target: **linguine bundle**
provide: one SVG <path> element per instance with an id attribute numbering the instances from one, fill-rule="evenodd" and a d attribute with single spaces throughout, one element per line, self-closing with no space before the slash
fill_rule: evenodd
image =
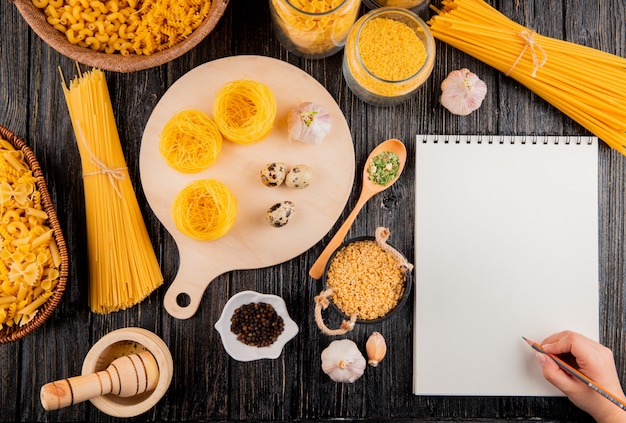
<path id="1" fill-rule="evenodd" d="M 626 78 L 626 59 L 609 53 L 574 43 L 543 36 L 513 21 L 482 0 L 443 0 L 441 10 L 431 7 L 438 13 L 427 22 L 434 37 L 480 60 L 513 78 L 547 101 L 601 139 L 612 148 L 626 155 L 626 93 L 623 82 Z"/>

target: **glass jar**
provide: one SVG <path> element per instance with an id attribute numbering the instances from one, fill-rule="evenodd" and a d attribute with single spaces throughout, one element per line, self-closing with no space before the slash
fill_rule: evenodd
<path id="1" fill-rule="evenodd" d="M 414 94 L 430 76 L 434 65 L 435 53 L 435 44 L 434 39 L 426 23 L 411 11 L 401 8 L 380 8 L 369 12 L 360 18 L 351 29 L 345 45 L 342 70 L 347 84 L 356 96 L 371 105 L 386 106 L 402 103 Z"/>
<path id="2" fill-rule="evenodd" d="M 361 0 L 322 0 L 314 2 L 301 0 L 269 0 L 271 16 L 275 35 L 283 47 L 295 54 L 304 58 L 319 59 L 333 55 L 343 48 L 348 32 L 358 16 Z"/>
<path id="3" fill-rule="evenodd" d="M 388 7 L 405 8 L 417 13 L 419 12 L 428 6 L 430 2 L 429 0 L 363 0 L 363 4 L 370 9 L 374 9 L 382 7 Z"/>

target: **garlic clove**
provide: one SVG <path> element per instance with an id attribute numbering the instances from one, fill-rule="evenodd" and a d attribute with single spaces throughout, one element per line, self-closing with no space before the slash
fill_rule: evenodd
<path id="1" fill-rule="evenodd" d="M 467 115 L 480 107 L 487 93 L 487 86 L 479 77 L 465 68 L 451 71 L 441 84 L 442 93 L 440 99 L 440 103 L 453 114 L 460 115 Z"/>
<path id="2" fill-rule="evenodd" d="M 303 102 L 295 109 L 290 110 L 287 117 L 288 135 L 290 141 L 297 141 L 309 144 L 319 144 L 330 131 L 332 122 L 332 117 L 323 106 L 315 104 L 311 102 Z"/>
<path id="3" fill-rule="evenodd" d="M 368 357 L 368 362 L 371 366 L 376 367 L 381 360 L 385 357 L 387 349 L 385 340 L 383 336 L 378 332 L 373 332 L 368 339 L 366 343 L 366 350 Z"/>
<path id="4" fill-rule="evenodd" d="M 321 365 L 323 372 L 327 374 L 333 381 L 343 383 L 352 383 L 363 375 L 366 365 L 366 361 L 356 344 L 353 341 L 346 339 L 332 341 L 321 353 Z"/>

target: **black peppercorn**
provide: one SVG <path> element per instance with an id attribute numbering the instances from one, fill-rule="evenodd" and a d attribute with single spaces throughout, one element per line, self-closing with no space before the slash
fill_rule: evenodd
<path id="1" fill-rule="evenodd" d="M 281 316 L 279 316 L 271 304 L 260 302 L 258 303 L 251 303 L 243 305 L 236 309 L 231 319 L 231 331 L 236 335 L 238 340 L 250 346 L 263 347 L 269 346 L 275 342 L 284 329 L 284 322 Z"/>

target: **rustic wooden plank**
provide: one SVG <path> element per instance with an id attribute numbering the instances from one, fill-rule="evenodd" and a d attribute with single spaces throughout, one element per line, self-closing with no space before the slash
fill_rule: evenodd
<path id="1" fill-rule="evenodd" d="M 412 303 L 385 323 L 358 326 L 346 336 L 362 347 L 373 330 L 381 331 L 388 343 L 388 355 L 377 369 L 369 368 L 357 384 L 341 385 L 333 382 L 320 370 L 320 352 L 335 338 L 321 334 L 313 319 L 314 297 L 323 287 L 308 276 L 308 269 L 354 205 L 360 186 L 360 172 L 369 151 L 384 138 L 399 138 L 406 143 L 410 159 L 415 153 L 414 138 L 417 133 L 538 134 L 585 134 L 584 130 L 521 85 L 472 58 L 439 42 L 436 66 L 428 82 L 409 103 L 383 109 L 362 103 L 346 86 L 341 73 L 341 53 L 323 60 L 305 60 L 286 52 L 273 36 L 267 2 L 234 0 L 213 33 L 190 52 L 166 65 L 140 72 L 107 75 L 129 169 L 153 244 L 163 270 L 165 284 L 138 306 L 106 316 L 90 314 L 87 305 L 88 273 L 80 160 L 61 93 L 57 65 L 68 75 L 74 72 L 75 64 L 49 48 L 29 29 L 10 2 L 0 2 L 0 62 L 20 62 L 20 67 L 0 67 L 0 122 L 29 139 L 48 176 L 54 201 L 63 206 L 60 217 L 71 252 L 70 288 L 50 322 L 26 339 L 0 348 L 0 421 L 117 421 L 86 403 L 55 412 L 44 412 L 38 401 L 38 388 L 46 382 L 78 372 L 89 347 L 109 331 L 128 326 L 140 326 L 158 333 L 170 347 L 176 364 L 171 389 L 154 409 L 131 421 L 223 421 L 227 420 L 270 421 L 327 421 L 331 419 L 417 422 L 422 421 L 592 421 L 565 398 L 521 398 L 419 397 L 411 395 Z M 178 271 L 178 249 L 151 211 L 139 183 L 139 158 L 141 135 L 151 111 L 168 87 L 193 67 L 218 58 L 237 54 L 261 54 L 297 65 L 322 83 L 338 102 L 350 126 L 355 147 L 357 170 L 353 192 L 339 221 L 319 243 L 299 257 L 269 268 L 230 272 L 215 279 L 206 290 L 198 313 L 188 320 L 173 320 L 162 307 L 163 294 Z M 625 165 L 623 156 L 601 145 L 600 152 L 600 262 L 602 338 L 615 350 L 618 372 L 626 379 L 624 238 L 626 230 L 623 214 Z M 279 359 L 245 363 L 236 362 L 226 354 L 214 326 L 228 297 L 246 288 L 281 295 L 301 331 L 287 346 Z M 513 18 L 528 23 L 539 32 L 623 54 L 626 48 L 623 0 L 608 0 L 603 7 L 591 7 L 582 0 L 491 2 Z M 348 236 L 370 235 L 380 225 L 391 228 L 391 242 L 413 261 L 414 163 L 411 158 L 399 183 L 368 202 Z M 481 109 L 467 117 L 451 116 L 439 103 L 439 85 L 450 70 L 467 67 L 486 81 L 490 89 Z M 324 312 L 330 326 L 337 326 L 341 319 L 330 311 Z"/>

